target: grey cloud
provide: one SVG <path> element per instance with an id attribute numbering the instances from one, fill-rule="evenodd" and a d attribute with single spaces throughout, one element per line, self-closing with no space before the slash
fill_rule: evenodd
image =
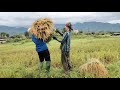
<path id="1" fill-rule="evenodd" d="M 18 12 L 10 13 L 9 12 L 5 13 L 1 13 L 0 11 L 0 25 L 6 25 L 6 23 L 9 27 L 9 25 L 12 26 L 10 25 L 15 26 L 27 26 L 31 25 L 32 22 L 38 18 L 43 17 L 50 17 L 57 25 L 57 23 L 60 24 L 62 23 L 63 24 L 68 21 L 71 21 L 72 23 L 81 22 L 88 22 L 92 21 L 105 22 L 111 22 L 113 21 L 117 23 L 120 23 L 120 12 L 97 12 L 91 13 L 91 11 L 89 15 L 88 11 L 86 15 L 86 13 L 80 14 L 83 12 L 74 13 L 73 12 L 66 14 L 68 12 L 61 13 L 61 15 L 59 11 L 59 13 L 55 12 L 54 13 L 46 12 L 42 13 L 44 12 L 20 12 L 22 13 Z M 73 17 L 72 15 L 73 14 Z M 77 14 L 79 15 L 76 15 Z"/>

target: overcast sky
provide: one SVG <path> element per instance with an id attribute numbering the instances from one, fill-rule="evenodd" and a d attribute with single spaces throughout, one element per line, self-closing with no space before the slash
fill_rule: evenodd
<path id="1" fill-rule="evenodd" d="M 92 21 L 101 22 L 116 23 L 120 23 L 120 12 L 0 12 L 0 25 L 13 26 L 30 26 L 34 20 L 35 20 L 42 17 L 47 17 L 51 18 L 54 22 L 56 24 L 64 24 L 69 21 L 73 23 L 79 22 L 83 23 L 81 22 L 88 22 Z"/>

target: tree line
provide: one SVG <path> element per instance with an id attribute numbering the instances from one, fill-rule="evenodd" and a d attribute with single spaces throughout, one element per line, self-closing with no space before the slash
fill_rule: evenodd
<path id="1" fill-rule="evenodd" d="M 28 32 L 27 31 L 22 34 L 16 34 L 11 36 L 7 33 L 5 32 L 1 32 L 0 35 L 0 39 L 7 39 L 7 42 L 12 42 L 10 41 L 14 42 L 18 42 L 22 40 L 28 39 L 32 39 L 31 38 L 32 35 Z M 84 32 L 84 30 L 78 30 L 77 32 L 73 31 L 73 36 L 76 35 L 101 35 L 110 34 L 111 35 L 115 33 L 116 32 L 106 32 L 102 31 L 96 32 L 91 32 L 87 31 L 89 32 Z M 62 32 L 63 34 L 65 32 L 65 28 L 61 29 L 63 30 L 56 29 Z M 120 33 L 119 31 L 118 33 Z"/>

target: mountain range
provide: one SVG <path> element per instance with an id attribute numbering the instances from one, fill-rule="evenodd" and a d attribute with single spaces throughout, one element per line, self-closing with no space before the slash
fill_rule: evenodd
<path id="1" fill-rule="evenodd" d="M 73 28 L 76 29 L 77 29 L 84 32 L 84 31 L 88 31 L 92 32 L 90 31 L 94 32 L 101 31 L 106 31 L 104 32 L 108 31 L 115 32 L 120 32 L 120 24 L 119 23 L 115 24 L 108 23 L 96 22 L 85 22 L 83 23 L 77 23 L 73 24 Z M 24 33 L 26 31 L 27 31 L 28 28 L 26 27 L 13 27 L 0 25 L 0 32 L 5 32 L 11 34 L 9 35 Z M 60 30 L 62 30 L 64 28 L 64 24 L 55 24 L 55 27 L 59 29 Z"/>
<path id="2" fill-rule="evenodd" d="M 108 23 L 96 22 L 86 22 L 82 23 L 77 23 L 72 26 L 74 27 L 72 28 L 77 29 L 81 31 L 88 31 L 92 32 L 103 31 L 109 31 L 113 32 L 111 31 L 116 32 L 120 32 L 120 24 L 119 23 L 115 24 Z M 55 26 L 60 29 L 64 27 L 64 24 L 59 24 L 61 25 L 57 24 Z"/>

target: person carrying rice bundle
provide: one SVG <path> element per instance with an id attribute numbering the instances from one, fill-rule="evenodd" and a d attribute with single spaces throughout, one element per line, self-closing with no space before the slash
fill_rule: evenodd
<path id="1" fill-rule="evenodd" d="M 51 63 L 51 59 L 49 50 L 46 43 L 48 42 L 48 39 L 49 41 L 52 33 L 53 25 L 54 25 L 51 19 L 47 18 L 41 18 L 37 20 L 36 20 L 28 30 L 32 35 L 32 40 L 35 44 L 36 46 L 36 50 L 38 54 L 40 62 L 40 70 L 42 70 L 44 61 L 45 59 L 46 63 L 46 70 L 48 75 L 49 75 Z"/>

